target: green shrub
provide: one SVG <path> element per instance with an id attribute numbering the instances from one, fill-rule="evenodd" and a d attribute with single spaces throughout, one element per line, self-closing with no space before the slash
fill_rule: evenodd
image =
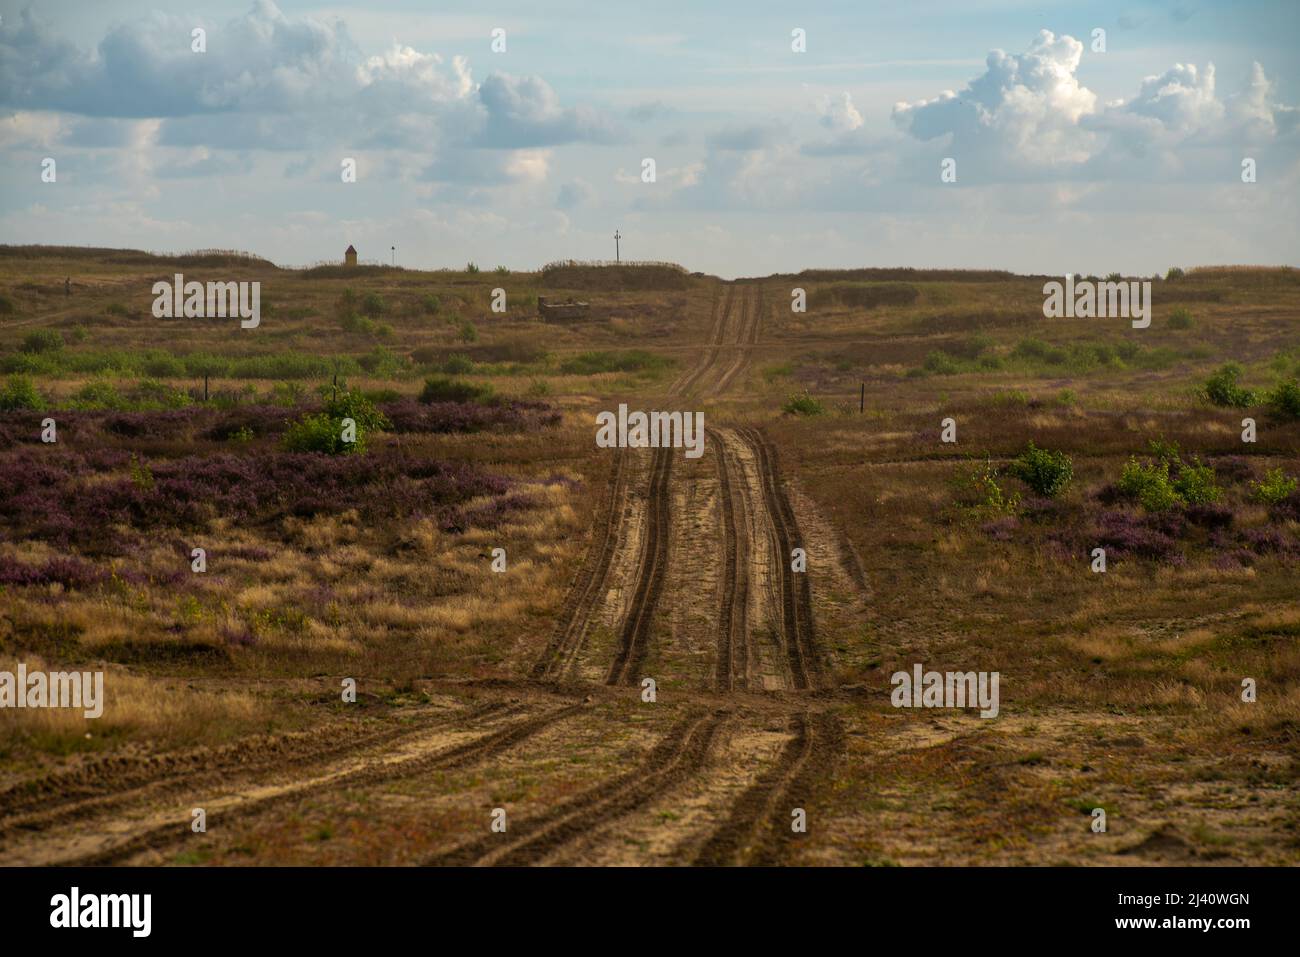
<path id="1" fill-rule="evenodd" d="M 1169 463 L 1164 461 L 1156 463 L 1145 464 L 1138 462 L 1136 458 L 1130 458 L 1129 462 L 1125 465 L 1118 485 L 1119 490 L 1124 496 L 1137 501 L 1149 511 L 1162 511 L 1175 507 L 1182 502 L 1169 477 Z"/>
<path id="2" fill-rule="evenodd" d="M 10 315 L 16 313 L 16 305 L 13 299 L 7 295 L 0 294 L 0 315 Z"/>
<path id="3" fill-rule="evenodd" d="M 1021 390 L 1010 389 L 997 391 L 989 397 L 989 404 L 997 406 L 1014 407 L 1026 407 L 1030 401 L 1030 396 L 1025 392 Z"/>
<path id="4" fill-rule="evenodd" d="M 120 411 L 127 407 L 126 401 L 111 382 L 100 380 L 88 383 L 72 395 L 71 404 L 72 409 L 86 411 Z"/>
<path id="5" fill-rule="evenodd" d="M 814 416 L 824 414 L 825 409 L 822 403 L 810 395 L 806 389 L 802 393 L 791 393 L 782 407 L 782 411 L 787 414 L 806 416 Z"/>
<path id="6" fill-rule="evenodd" d="M 358 391 L 344 389 L 340 391 L 326 403 L 325 412 L 332 419 L 340 421 L 345 418 L 351 418 L 358 424 L 358 443 L 362 432 L 381 431 L 391 428 L 391 424 L 387 418 L 368 398 Z"/>
<path id="7" fill-rule="evenodd" d="M 150 492 L 155 488 L 155 480 L 150 467 L 146 461 L 142 461 L 133 453 L 130 458 L 129 467 L 130 480 L 135 486 L 143 491 Z"/>
<path id="8" fill-rule="evenodd" d="M 1247 408 L 1255 402 L 1254 393 L 1239 386 L 1238 381 L 1242 373 L 1241 367 L 1234 363 L 1227 363 L 1221 367 L 1206 381 L 1203 391 L 1204 396 L 1212 403 L 1220 407 Z"/>
<path id="9" fill-rule="evenodd" d="M 138 382 L 132 391 L 129 406 L 136 410 L 152 410 L 184 408 L 193 403 L 187 392 L 155 379 L 145 379 Z"/>
<path id="10" fill-rule="evenodd" d="M 1192 464 L 1180 463 L 1177 475 L 1172 484 L 1174 491 L 1183 502 L 1190 505 L 1201 505 L 1214 503 L 1222 499 L 1222 490 L 1217 486 L 1215 472 L 1211 466 L 1202 464 L 1197 460 Z"/>
<path id="11" fill-rule="evenodd" d="M 472 261 L 467 263 L 465 271 L 470 274 L 476 274 L 480 272 L 480 267 Z"/>
<path id="12" fill-rule="evenodd" d="M 461 342 L 470 343 L 477 341 L 478 335 L 474 325 L 471 321 L 467 320 L 461 324 L 458 333 L 458 337 Z"/>
<path id="13" fill-rule="evenodd" d="M 527 393 L 531 396 L 542 397 L 550 395 L 551 389 L 549 382 L 547 380 L 538 378 L 531 381 L 528 388 Z"/>
<path id="14" fill-rule="evenodd" d="M 1264 481 L 1251 483 L 1254 497 L 1258 500 L 1268 505 L 1275 505 L 1279 504 L 1291 496 L 1300 486 L 1296 478 L 1287 475 L 1279 467 L 1267 471 Z"/>
<path id="15" fill-rule="evenodd" d="M 62 336 L 57 330 L 49 329 L 39 329 L 29 333 L 24 337 L 20 349 L 26 353 L 50 353 L 62 351 L 65 343 Z"/>
<path id="16" fill-rule="evenodd" d="M 1184 277 L 1185 273 L 1183 269 L 1179 267 L 1170 267 L 1165 276 L 1166 281 L 1171 281 L 1181 279 Z"/>
<path id="17" fill-rule="evenodd" d="M 429 314 L 435 315 L 439 312 L 441 305 L 440 299 L 437 295 L 427 294 L 423 298 L 422 303 L 424 311 Z"/>
<path id="18" fill-rule="evenodd" d="M 1163 436 L 1148 441 L 1148 448 L 1151 454 L 1159 461 L 1167 462 L 1170 467 L 1181 465 L 1181 451 L 1177 442 L 1167 440 Z"/>
<path id="19" fill-rule="evenodd" d="M 114 302 L 106 307 L 105 312 L 109 315 L 126 318 L 130 315 L 128 308 L 123 304 L 119 302 Z"/>
<path id="20" fill-rule="evenodd" d="M 616 372 L 625 372 L 651 374 L 659 371 L 668 365 L 668 360 L 647 351 L 634 349 L 621 351 L 587 351 L 564 359 L 560 364 L 560 370 L 562 374 L 589 375 Z"/>
<path id="21" fill-rule="evenodd" d="M 495 268 L 495 272 L 499 274 L 505 275 L 509 275 L 509 269 L 503 265 L 499 265 Z"/>
<path id="22" fill-rule="evenodd" d="M 186 374 L 185 364 L 177 357 L 165 351 L 156 349 L 148 351 L 141 356 L 140 369 L 145 375 L 154 378 L 183 378 Z"/>
<path id="23" fill-rule="evenodd" d="M 1193 324 L 1193 319 L 1190 310 L 1184 306 L 1180 306 L 1172 310 L 1168 320 L 1168 324 L 1171 329 L 1187 330 L 1191 328 Z"/>
<path id="24" fill-rule="evenodd" d="M 287 381 L 274 383 L 271 388 L 268 399 L 272 404 L 291 407 L 300 403 L 306 397 L 306 391 L 300 383 Z"/>
<path id="25" fill-rule="evenodd" d="M 998 468 L 990 461 L 975 461 L 961 467 L 952 481 L 954 500 L 962 508 L 977 513 L 1014 514 L 1019 508 L 1020 498 L 1018 494 L 1007 494 L 1000 484 Z"/>
<path id="26" fill-rule="evenodd" d="M 423 403 L 487 401 L 494 394 L 491 386 L 471 383 L 443 376 L 435 376 L 427 379 L 419 398 Z"/>
<path id="27" fill-rule="evenodd" d="M 1073 476 L 1072 462 L 1069 456 L 1063 452 L 1040 449 L 1031 441 L 1025 451 L 1013 461 L 1009 469 L 1010 473 L 1024 482 L 1038 494 L 1049 498 L 1057 496 L 1068 486 Z"/>
<path id="28" fill-rule="evenodd" d="M 1052 365 L 1061 365 L 1066 363 L 1070 355 L 1063 349 L 1036 338 L 1030 337 L 1019 341 L 1010 353 L 1013 358 L 1046 363 Z"/>
<path id="29" fill-rule="evenodd" d="M 333 454 L 357 454 L 365 451 L 365 432 L 360 422 L 356 422 L 356 442 L 346 443 L 342 440 L 343 420 L 334 418 L 326 413 L 309 413 L 290 425 L 284 439 L 284 446 L 288 451 Z"/>
<path id="30" fill-rule="evenodd" d="M 214 377 L 226 375 L 230 367 L 230 361 L 224 357 L 206 353 L 191 353 L 181 360 L 187 375 L 195 377 Z"/>
<path id="31" fill-rule="evenodd" d="M 26 376 L 16 375 L 9 378 L 3 390 L 0 390 L 0 411 L 8 412 L 19 411 L 43 411 L 46 407 L 45 399 L 37 390 L 31 379 Z"/>
<path id="32" fill-rule="evenodd" d="M 376 317 L 385 313 L 386 309 L 386 305 L 382 297 L 378 293 L 372 292 L 368 292 L 364 297 L 361 304 L 360 311 L 365 315 L 372 318 Z"/>
<path id="33" fill-rule="evenodd" d="M 1266 395 L 1266 401 L 1271 411 L 1279 417 L 1293 419 L 1300 418 L 1300 385 L 1294 380 L 1280 382 Z"/>
<path id="34" fill-rule="evenodd" d="M 443 371 L 451 375 L 462 375 L 472 373 L 475 363 L 466 355 L 462 353 L 456 353 L 451 355 L 443 362 L 441 367 Z"/>
<path id="35" fill-rule="evenodd" d="M 373 320 L 357 312 L 352 312 L 340 318 L 340 326 L 344 332 L 373 336 L 376 331 L 376 325 Z"/>
<path id="36" fill-rule="evenodd" d="M 942 351 L 933 351 L 926 355 L 923 365 L 924 370 L 932 374 L 943 375 L 959 374 L 962 370 L 960 364 L 953 357 Z"/>

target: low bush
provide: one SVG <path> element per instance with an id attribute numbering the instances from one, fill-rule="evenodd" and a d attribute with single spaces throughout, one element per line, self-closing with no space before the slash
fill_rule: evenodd
<path id="1" fill-rule="evenodd" d="M 1280 504 L 1294 494 L 1300 485 L 1296 478 L 1286 475 L 1280 467 L 1267 471 L 1263 481 L 1252 483 L 1252 494 L 1258 501 L 1271 506 Z"/>
<path id="2" fill-rule="evenodd" d="M 37 390 L 33 382 L 29 377 L 17 375 L 10 377 L 0 392 L 0 411 L 6 412 L 23 411 L 43 411 L 46 407 L 45 399 Z"/>
<path id="3" fill-rule="evenodd" d="M 626 350 L 622 351 L 590 351 L 568 357 L 561 362 L 559 367 L 561 374 L 590 375 L 615 372 L 652 374 L 666 368 L 669 363 L 667 359 L 644 350 Z"/>
<path id="4" fill-rule="evenodd" d="M 1241 387 L 1238 382 L 1242 373 L 1242 368 L 1234 363 L 1227 363 L 1218 369 L 1205 383 L 1203 393 L 1207 400 L 1220 407 L 1247 408 L 1255 402 L 1255 393 Z"/>
<path id="5" fill-rule="evenodd" d="M 1203 464 L 1198 460 L 1194 460 L 1193 464 L 1179 463 L 1177 474 L 1172 483 L 1172 487 L 1183 503 L 1193 506 L 1209 505 L 1219 501 L 1222 497 L 1222 490 L 1218 487 L 1214 470 L 1211 466 Z"/>
<path id="6" fill-rule="evenodd" d="M 24 337 L 20 347 L 22 352 L 29 353 L 49 353 L 61 351 L 65 345 L 63 337 L 57 330 L 49 329 L 39 329 L 29 333 Z"/>
<path id="7" fill-rule="evenodd" d="M 792 393 L 782 406 L 782 410 L 786 415 L 813 416 L 824 414 L 826 409 L 821 402 L 810 395 L 806 389 L 800 393 Z"/>
<path id="8" fill-rule="evenodd" d="M 998 467 L 990 461 L 975 461 L 961 467 L 952 481 L 954 499 L 958 506 L 970 512 L 985 515 L 1012 515 L 1019 509 L 1020 496 L 1014 493 L 1008 494 L 1002 487 Z"/>
<path id="9" fill-rule="evenodd" d="M 1295 419 L 1300 418 L 1300 384 L 1295 380 L 1281 381 L 1268 393 L 1265 400 L 1271 412 L 1280 418 Z"/>
<path id="10" fill-rule="evenodd" d="M 444 376 L 434 376 L 427 379 L 418 400 L 424 403 L 445 402 L 482 402 L 493 398 L 493 391 L 490 385 L 480 385 Z"/>
<path id="11" fill-rule="evenodd" d="M 1157 512 L 1170 509 L 1180 504 L 1181 500 L 1169 477 L 1169 464 L 1166 460 L 1155 463 L 1139 463 L 1136 458 L 1131 458 L 1125 466 L 1118 484 L 1120 495 L 1137 501 L 1149 511 Z"/>
<path id="12" fill-rule="evenodd" d="M 355 441 L 346 442 L 343 437 L 344 425 L 341 418 L 335 418 L 325 413 L 308 413 L 291 425 L 285 434 L 284 446 L 287 451 L 305 453 L 344 454 L 363 453 L 366 446 L 365 431 L 360 422 L 356 423 Z"/>
<path id="13" fill-rule="evenodd" d="M 1072 459 L 1063 452 L 1040 449 L 1031 441 L 1025 451 L 1013 461 L 1009 469 L 1010 473 L 1024 482 L 1039 495 L 1052 498 L 1060 494 L 1069 484 L 1073 476 Z"/>

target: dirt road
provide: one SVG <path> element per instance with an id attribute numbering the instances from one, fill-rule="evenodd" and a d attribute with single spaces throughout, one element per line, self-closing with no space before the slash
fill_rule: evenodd
<path id="1" fill-rule="evenodd" d="M 336 721 L 311 732 L 156 759 L 109 759 L 0 792 L 0 864 L 108 864 L 168 861 L 197 842 L 230 850 L 321 805 L 364 803 L 383 815 L 384 802 L 430 778 L 463 780 L 470 791 L 492 773 L 553 774 L 554 755 L 586 749 L 609 749 L 607 766 L 576 791 L 516 814 L 503 834 L 489 830 L 486 817 L 436 840 L 434 853 L 399 847 L 390 861 L 443 865 L 602 862 L 630 863 L 773 864 L 787 860 L 801 835 L 791 828 L 792 815 L 812 804 L 843 743 L 831 700 L 811 694 L 825 687 L 829 663 L 817 642 L 812 591 L 816 569 L 794 570 L 791 558 L 805 544 L 775 449 L 761 430 L 746 426 L 712 427 L 707 431 L 708 456 L 688 465 L 678 449 L 615 449 L 586 559 L 576 574 L 554 631 L 525 679 L 493 682 L 472 704 L 448 695 L 445 707 L 427 707 L 366 725 Z M 676 400 L 719 396 L 739 385 L 761 332 L 765 295 L 757 283 L 720 287 L 701 359 L 672 386 Z M 665 626 L 666 613 L 693 607 L 703 625 Z M 455 789 L 424 794 L 440 807 L 464 806 Z M 656 702 L 643 701 L 639 689 L 647 677 L 658 686 Z M 207 813 L 206 833 L 189 826 L 196 806 Z M 681 817 L 678 829 L 655 824 Z M 627 834 L 644 835 L 630 850 Z M 693 671 L 691 657 L 708 659 Z"/>

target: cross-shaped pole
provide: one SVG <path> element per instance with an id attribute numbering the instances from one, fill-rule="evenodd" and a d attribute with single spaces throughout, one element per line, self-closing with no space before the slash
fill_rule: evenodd
<path id="1" fill-rule="evenodd" d="M 619 241 L 621 238 L 620 234 L 616 228 L 616 230 L 614 237 L 616 241 L 616 262 L 620 262 L 620 252 Z"/>

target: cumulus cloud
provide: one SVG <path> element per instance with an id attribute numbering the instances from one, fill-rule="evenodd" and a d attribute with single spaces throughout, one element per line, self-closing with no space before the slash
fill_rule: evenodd
<path id="1" fill-rule="evenodd" d="M 613 123 L 593 109 L 562 106 L 552 88 L 540 77 L 492 75 L 477 84 L 465 57 L 449 58 L 399 43 L 377 55 L 363 56 L 341 21 L 327 24 L 308 17 L 287 18 L 271 0 L 257 0 L 246 14 L 219 26 L 207 26 L 207 51 L 191 52 L 191 20 L 158 14 L 110 30 L 93 51 L 83 50 L 62 39 L 29 9 L 0 26 L 0 105 L 19 110 L 57 111 L 93 118 L 160 118 L 160 145 L 244 150 L 321 148 L 347 137 L 349 146 L 422 150 L 451 147 L 520 150 L 582 141 L 609 142 L 620 135 Z"/>
<path id="2" fill-rule="evenodd" d="M 1050 165 L 1082 161 L 1088 155 L 1089 135 L 1079 127 L 1079 119 L 1095 110 L 1096 95 L 1080 85 L 1075 75 L 1084 46 L 1076 39 L 1042 30 L 1026 53 L 1012 55 L 996 49 L 987 55 L 985 72 L 958 92 L 946 89 L 933 99 L 896 103 L 892 116 L 898 127 L 923 141 L 950 134 L 954 147 L 1034 165 Z"/>
<path id="3" fill-rule="evenodd" d="M 58 110 L 92 116 L 169 117 L 229 110 L 287 110 L 321 106 L 356 84 L 354 68 L 347 62 L 356 52 L 342 23 L 331 27 L 309 18 L 289 21 L 270 0 L 257 0 L 247 14 L 219 28 L 208 28 L 208 51 L 201 54 L 192 52 L 190 42 L 191 20 L 158 13 L 108 32 L 94 51 L 84 51 L 59 37 L 29 9 L 23 10 L 15 24 L 0 28 L 0 103 L 19 108 Z"/>
<path id="4" fill-rule="evenodd" d="M 486 79 L 478 89 L 479 99 L 486 112 L 486 122 L 477 140 L 480 145 L 496 147 L 547 146 L 582 141 L 613 142 L 621 135 L 615 126 L 596 111 L 583 107 L 562 109 L 555 91 L 541 77 L 515 77 L 503 74 L 494 74 Z"/>
<path id="5" fill-rule="evenodd" d="M 838 97 L 825 97 L 819 105 L 820 121 L 822 125 L 837 132 L 845 132 L 855 130 L 863 126 L 863 118 L 852 102 L 851 94 L 846 91 Z"/>
<path id="6" fill-rule="evenodd" d="M 973 167 L 982 178 L 1079 175 L 1121 175 L 1123 157 L 1155 157 L 1158 161 L 1128 175 L 1136 177 L 1186 173 L 1196 165 L 1173 153 L 1180 147 L 1268 140 L 1295 132 L 1297 111 L 1275 102 L 1274 89 L 1258 62 L 1244 91 L 1224 99 L 1218 95 L 1214 65 L 1177 64 L 1162 73 L 1143 78 L 1134 97 L 1103 105 L 1076 78 L 1084 47 L 1077 39 L 1041 30 L 1026 53 L 1011 55 L 997 49 L 987 56 L 985 72 L 957 92 L 947 89 L 934 98 L 896 104 L 891 118 L 899 129 L 924 142 L 947 137 L 945 146 L 967 171 Z"/>

